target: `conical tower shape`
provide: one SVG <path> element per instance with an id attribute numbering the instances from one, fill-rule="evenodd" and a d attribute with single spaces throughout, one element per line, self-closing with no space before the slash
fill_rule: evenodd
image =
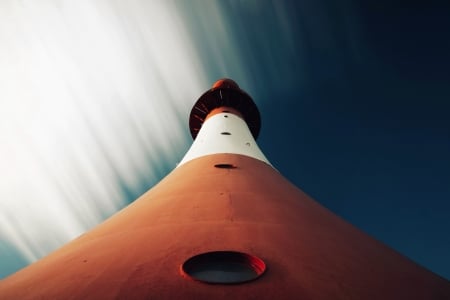
<path id="1" fill-rule="evenodd" d="M 219 81 L 197 101 L 192 110 L 190 118 L 190 129 L 195 141 L 179 165 L 158 184 L 130 205 L 93 229 L 42 259 L 0 282 L 0 299 L 248 299 L 450 299 L 450 285 L 448 281 L 428 271 L 355 228 L 313 200 L 292 184 L 273 168 L 255 142 L 260 129 L 260 118 L 258 110 L 250 97 L 230 79 Z"/>

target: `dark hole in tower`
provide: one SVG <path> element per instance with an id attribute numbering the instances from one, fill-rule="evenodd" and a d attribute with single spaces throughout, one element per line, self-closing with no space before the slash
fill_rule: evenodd
<path id="1" fill-rule="evenodd" d="M 222 169 L 231 169 L 238 168 L 235 165 L 226 163 L 218 163 L 220 164 L 215 164 L 214 167 Z"/>

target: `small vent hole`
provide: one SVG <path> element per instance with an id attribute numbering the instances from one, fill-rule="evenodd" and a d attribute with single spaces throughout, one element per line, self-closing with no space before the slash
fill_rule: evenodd
<path id="1" fill-rule="evenodd" d="M 224 115 L 225 118 L 228 118 L 228 115 Z"/>
<path id="2" fill-rule="evenodd" d="M 231 133 L 229 132 L 221 132 L 222 135 L 231 135 Z"/>
<path id="3" fill-rule="evenodd" d="M 234 165 L 232 164 L 223 163 L 219 163 L 221 164 L 215 164 L 214 167 L 224 169 L 231 169 L 238 168 Z"/>

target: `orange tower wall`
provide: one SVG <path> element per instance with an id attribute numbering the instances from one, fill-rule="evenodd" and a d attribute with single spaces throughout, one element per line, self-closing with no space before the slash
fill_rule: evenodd
<path id="1" fill-rule="evenodd" d="M 176 169 L 157 185 L 129 206 L 97 227 L 41 260 L 0 282 L 0 299 L 176 299 L 181 297 L 185 299 L 435 299 L 450 299 L 450 287 L 448 281 L 433 274 L 368 236 L 327 210 L 294 186 L 268 164 L 253 158 L 232 154 L 215 154 L 192 160 Z M 235 250 L 253 254 L 263 259 L 267 265 L 267 272 L 255 281 L 234 285 L 214 285 L 193 281 L 180 273 L 180 266 L 190 257 L 200 253 L 216 250 Z M 215 168 L 214 164 L 234 164 L 234 169 Z"/>

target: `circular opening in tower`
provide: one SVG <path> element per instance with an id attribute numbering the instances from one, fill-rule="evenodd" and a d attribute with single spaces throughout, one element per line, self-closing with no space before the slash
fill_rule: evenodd
<path id="1" fill-rule="evenodd" d="M 264 261 L 257 257 L 246 253 L 231 251 L 214 251 L 200 254 L 192 257 L 185 261 L 181 267 L 182 273 L 195 280 L 212 284 L 238 284 L 254 280 L 261 276 L 265 272 L 266 268 Z"/>

